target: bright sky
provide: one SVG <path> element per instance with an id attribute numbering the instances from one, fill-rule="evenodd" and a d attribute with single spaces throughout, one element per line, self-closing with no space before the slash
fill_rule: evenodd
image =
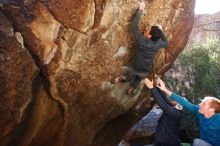
<path id="1" fill-rule="evenodd" d="M 196 0 L 195 11 L 194 9 L 195 13 L 196 14 L 212 14 L 216 12 L 220 11 L 220 0 Z"/>

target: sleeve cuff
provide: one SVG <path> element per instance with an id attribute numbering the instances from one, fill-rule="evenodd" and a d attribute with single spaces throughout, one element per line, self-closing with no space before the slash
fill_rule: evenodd
<path id="1" fill-rule="evenodd" d="M 143 10 L 139 10 L 138 8 L 138 13 L 141 14 L 143 13 Z"/>
<path id="2" fill-rule="evenodd" d="M 176 95 L 173 91 L 172 94 L 170 96 L 171 99 L 175 99 L 173 97 Z"/>
<path id="3" fill-rule="evenodd" d="M 151 94 L 153 92 L 155 92 L 155 90 L 158 90 L 154 87 L 150 89 Z"/>

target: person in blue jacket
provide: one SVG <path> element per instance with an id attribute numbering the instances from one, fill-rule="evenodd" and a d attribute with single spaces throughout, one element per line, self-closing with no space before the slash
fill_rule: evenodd
<path id="1" fill-rule="evenodd" d="M 164 82 L 160 79 L 158 79 L 159 83 L 157 86 L 159 88 L 174 100 L 180 104 L 186 109 L 195 114 L 199 121 L 200 137 L 193 140 L 193 146 L 220 146 L 220 100 L 214 97 L 205 97 L 202 101 L 202 102 L 197 105 L 191 103 L 187 101 L 182 97 L 174 93 L 168 89 L 166 87 Z"/>
<path id="2" fill-rule="evenodd" d="M 131 26 L 131 30 L 133 34 L 135 41 L 137 45 L 134 62 L 132 68 L 129 73 L 123 76 L 120 76 L 112 80 L 111 83 L 115 84 L 118 83 L 126 81 L 131 81 L 130 86 L 126 93 L 129 95 L 133 95 L 133 90 L 137 88 L 138 85 L 142 79 L 146 78 L 151 68 L 152 63 L 154 57 L 160 48 L 166 48 L 168 45 L 168 41 L 159 26 L 155 25 L 152 26 L 150 31 L 146 31 L 142 32 L 141 31 L 138 24 L 142 14 L 145 7 L 145 2 L 141 1 L 139 5 L 139 7 L 132 21 Z"/>

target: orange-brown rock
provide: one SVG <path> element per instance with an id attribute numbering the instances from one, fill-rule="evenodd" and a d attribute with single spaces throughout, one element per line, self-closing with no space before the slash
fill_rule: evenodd
<path id="1" fill-rule="evenodd" d="M 35 82 L 36 75 L 38 74 L 38 70 L 35 64 L 28 51 L 23 47 L 21 35 L 18 33 L 14 34 L 13 28 L 11 23 L 6 19 L 2 13 L 0 13 L 0 93 L 1 91 L 0 100 L 0 116 L 1 114 L 0 123 L 0 136 L 1 138 L 0 145 L 8 145 L 13 142 L 11 141 L 16 139 L 16 137 L 25 129 L 22 125 L 26 124 L 27 120 L 29 120 L 28 113 L 31 108 L 31 104 L 35 95 L 32 95 L 33 86 Z"/>
<path id="2" fill-rule="evenodd" d="M 134 41 L 129 26 L 132 18 L 138 6 L 136 0 L 104 0 L 87 1 L 69 0 L 52 0 L 48 1 L 38 0 L 34 1 L 30 0 L 18 0 L 17 4 L 7 5 L 2 5 L 2 11 L 12 24 L 15 30 L 21 33 L 20 38 L 23 38 L 25 48 L 22 49 L 29 55 L 17 55 L 15 60 L 24 60 L 19 63 L 17 61 L 10 63 L 14 66 L 7 68 L 7 62 L 0 62 L 6 73 L 2 72 L 1 75 L 2 81 L 8 79 L 6 86 L 1 85 L 2 96 L 0 105 L 10 104 L 0 113 L 4 113 L 5 125 L 0 125 L 1 131 L 7 131 L 0 135 L 1 140 L 8 132 L 7 140 L 1 145 L 6 146 L 8 143 L 21 146 L 81 146 L 90 145 L 99 146 L 103 145 L 110 146 L 116 145 L 121 139 L 123 135 L 133 123 L 145 112 L 151 108 L 151 103 L 149 93 L 138 91 L 136 96 L 132 97 L 125 96 L 124 93 L 129 84 L 117 85 L 113 87 L 107 81 L 123 72 L 123 66 L 131 64 L 133 53 L 135 49 Z M 169 47 L 166 49 L 161 49 L 155 58 L 150 77 L 154 73 L 163 74 L 168 70 L 177 56 L 183 49 L 186 43 L 193 24 L 193 20 L 194 14 L 193 10 L 195 1 L 187 0 L 165 0 L 155 1 L 149 0 L 140 23 L 142 31 L 146 26 L 149 30 L 151 24 L 160 23 L 169 41 Z M 22 116 L 25 125 L 19 124 L 14 125 L 15 121 L 10 121 L 12 117 L 10 107 L 14 100 L 19 93 L 19 105 L 13 105 L 17 109 L 24 109 L 31 112 L 31 115 L 25 114 Z M 10 50 L 22 48 L 15 39 L 11 39 L 10 39 L 6 48 Z M 39 88 L 33 89 L 36 76 L 40 77 L 42 81 L 37 84 Z M 13 87 L 14 83 L 22 90 L 22 94 Z M 16 37 L 12 30 L 7 35 L 11 34 L 12 38 Z M 6 51 L 8 55 L 13 55 L 13 51 Z M 42 73 L 37 75 L 37 67 Z M 2 38 L 1 44 L 5 44 Z M 29 115 L 26 119 L 24 115 Z M 4 129 L 7 124 L 8 128 Z M 23 77 L 15 77 L 19 75 Z M 9 75 L 12 73 L 16 75 Z"/>

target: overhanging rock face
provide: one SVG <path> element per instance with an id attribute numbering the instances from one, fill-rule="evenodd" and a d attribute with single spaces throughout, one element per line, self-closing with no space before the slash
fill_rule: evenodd
<path id="1" fill-rule="evenodd" d="M 1 145 L 36 146 L 79 146 L 90 145 L 99 146 L 104 145 L 109 146 L 116 145 L 120 140 L 124 133 L 132 124 L 136 120 L 145 112 L 150 109 L 151 105 L 150 96 L 148 92 L 142 92 L 140 88 L 134 97 L 129 97 L 124 94 L 128 84 L 113 86 L 109 85 L 108 81 L 112 78 L 123 73 L 124 66 L 131 64 L 131 60 L 134 55 L 135 46 L 129 26 L 132 18 L 138 6 L 136 0 L 125 1 L 115 0 L 98 0 L 92 1 L 86 0 L 82 1 L 74 0 L 51 0 L 47 1 L 39 0 L 19 0 L 15 2 L 5 0 L 8 2 L 1 5 L 1 37 L 0 45 L 1 77 L 5 84 L 1 84 L 0 115 L 2 115 L 0 125 L 1 131 L 0 133 Z M 195 1 L 189 0 L 159 0 L 155 1 L 149 0 L 143 15 L 141 19 L 140 26 L 142 30 L 156 23 L 162 25 L 164 31 L 169 41 L 169 47 L 166 49 L 161 49 L 155 58 L 150 77 L 155 73 L 163 75 L 171 66 L 176 57 L 183 49 L 188 39 L 189 34 L 193 26 L 194 8 Z M 5 54 L 13 56 L 9 66 L 5 59 Z M 12 85 L 16 83 L 17 88 Z M 10 37 L 5 39 L 5 35 Z M 13 71 L 15 75 L 10 75 Z M 8 45 L 4 45 L 6 41 Z"/>

